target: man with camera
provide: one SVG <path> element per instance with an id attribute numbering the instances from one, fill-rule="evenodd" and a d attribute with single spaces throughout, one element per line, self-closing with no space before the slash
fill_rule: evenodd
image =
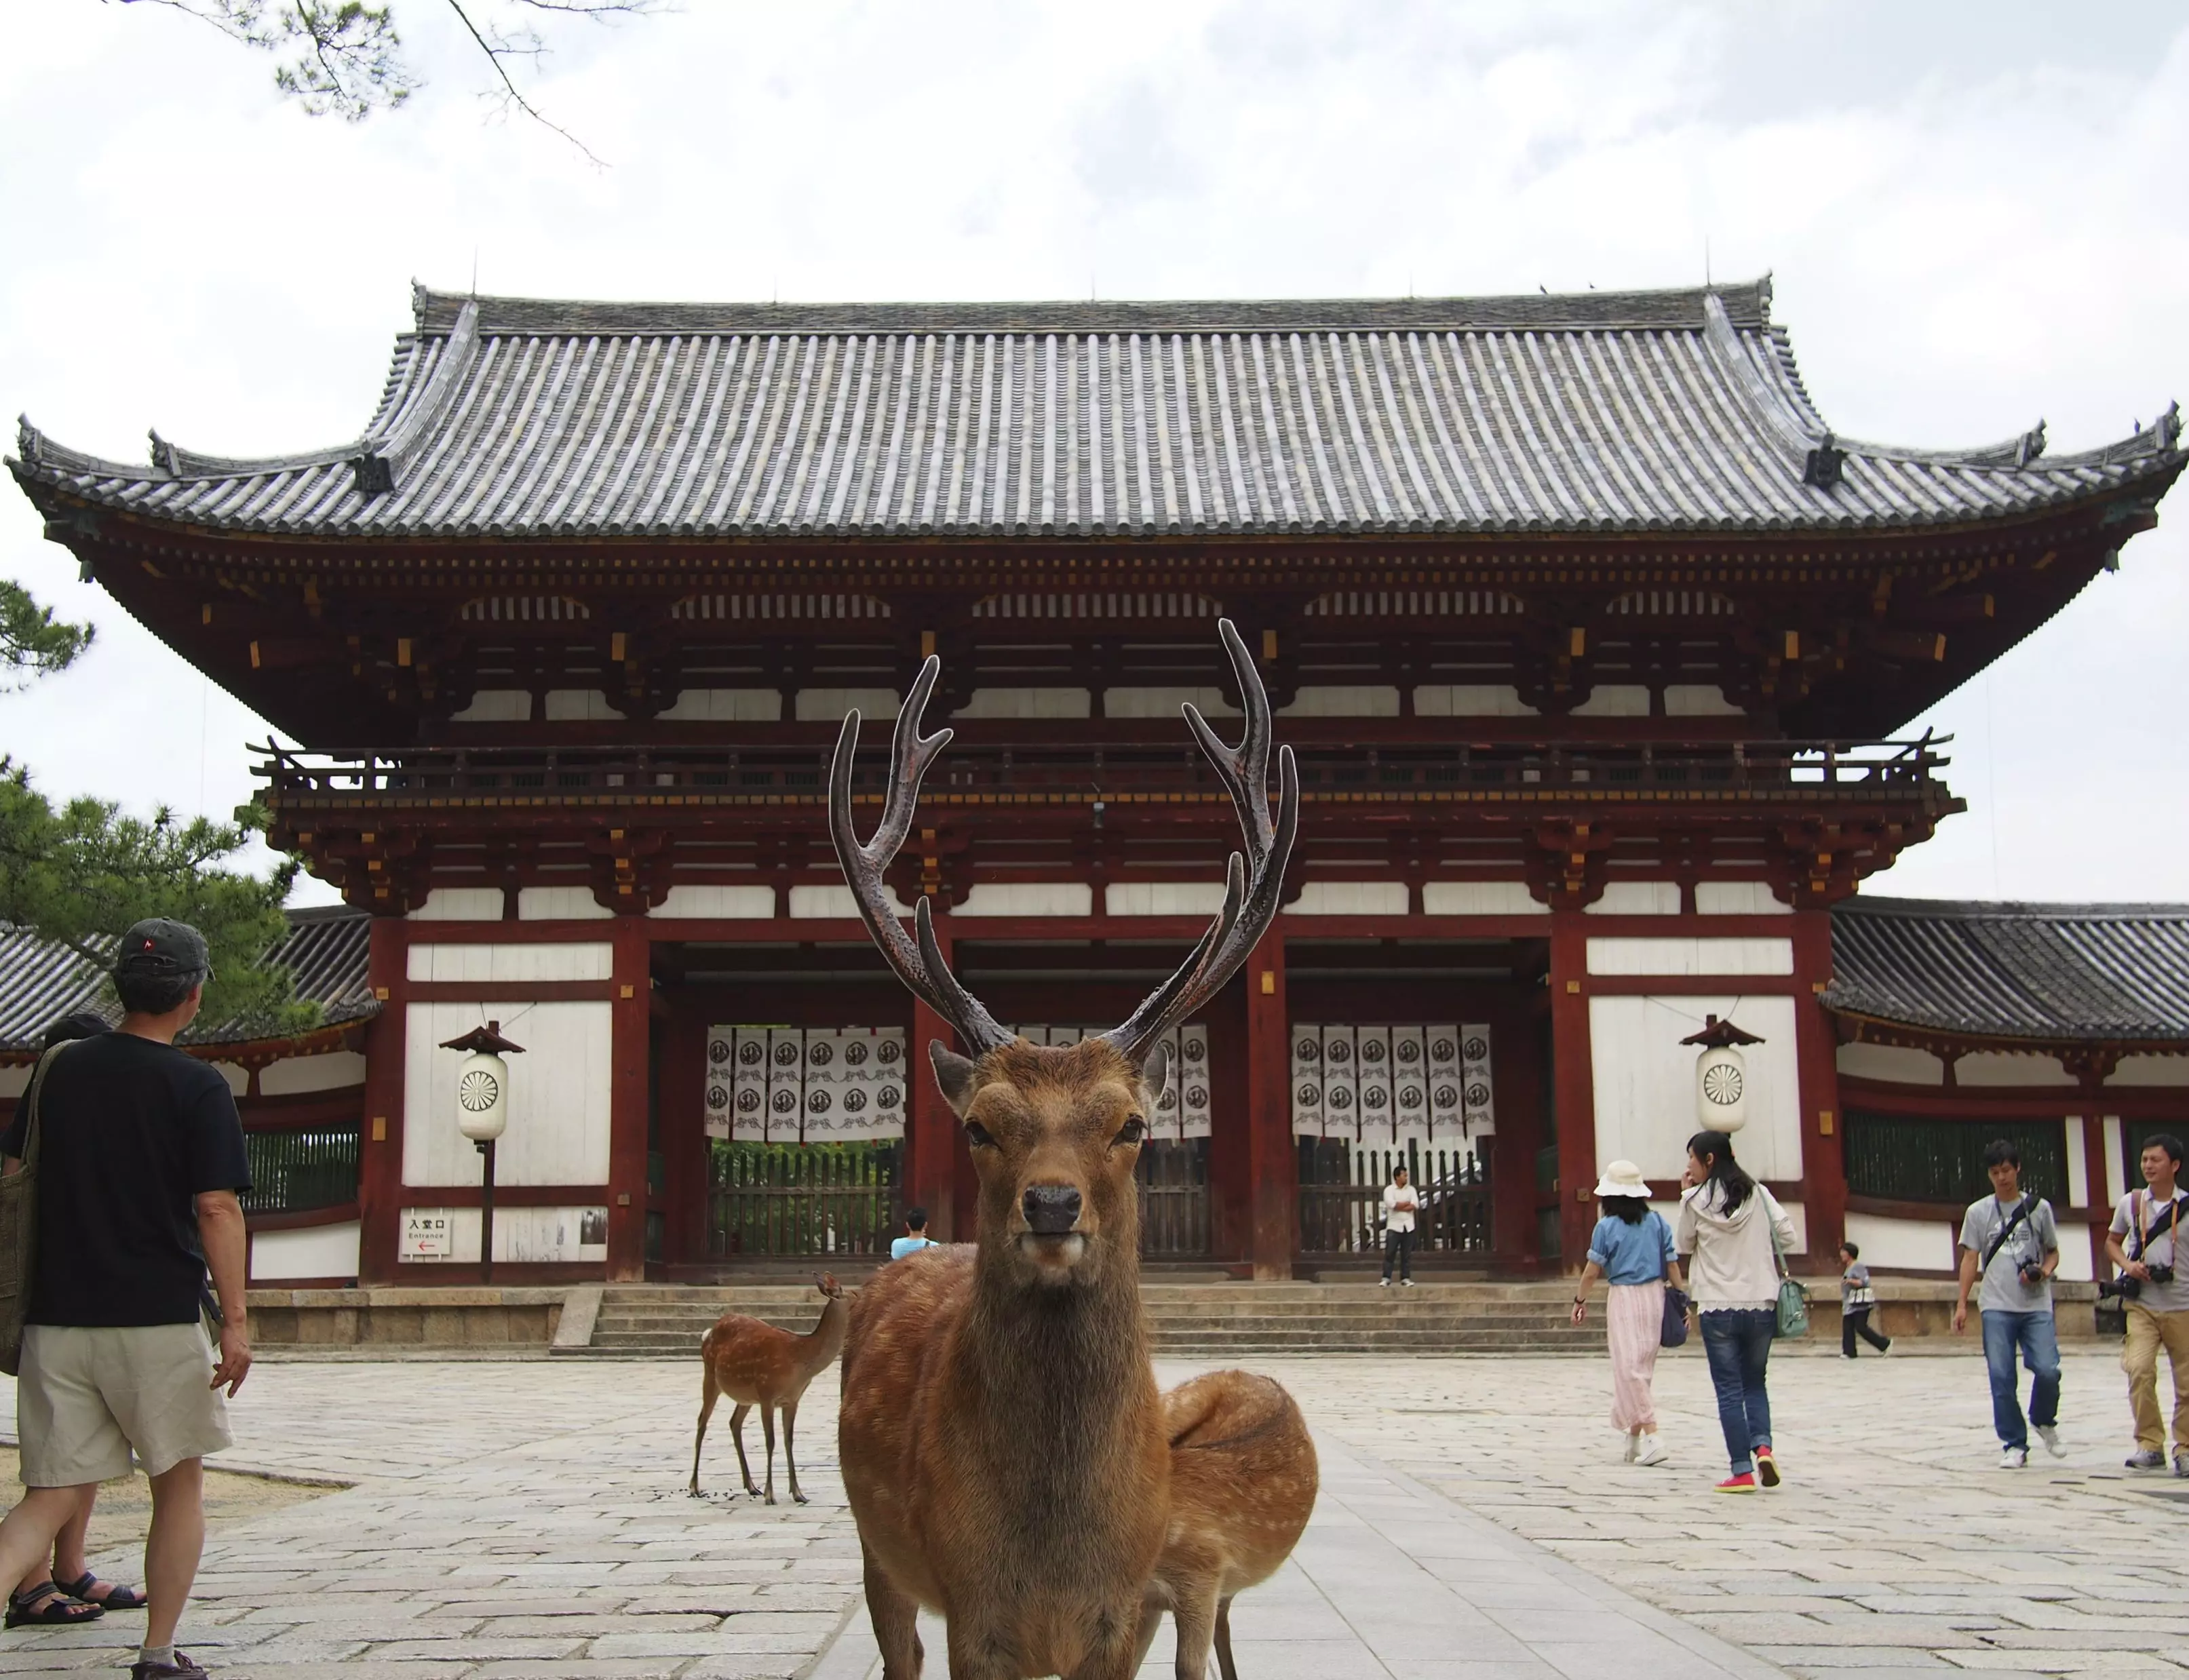
<path id="1" fill-rule="evenodd" d="M 2033 1427 L 2054 1457 L 2066 1456 L 2056 1429 L 2061 1368 L 2051 1298 L 2051 1278 L 2060 1259 L 2054 1213 L 2046 1200 L 2021 1190 L 2019 1153 L 2012 1144 L 2001 1139 L 1988 1145 L 1982 1157 L 1994 1193 L 1970 1205 L 1961 1227 L 1959 1290 L 1952 1324 L 1956 1334 L 1966 1331 L 1968 1295 L 1981 1274 L 1980 1312 L 1996 1430 L 2002 1443 L 2001 1468 L 2024 1468 L 2028 1457 L 2028 1430 Z M 2027 1425 L 2016 1396 L 2016 1352 L 2033 1377 Z"/>
<path id="2" fill-rule="evenodd" d="M 2112 1219 L 2107 1247 L 2123 1277 L 2101 1290 L 2124 1298 L 2127 1332 L 2121 1364 L 2127 1375 L 2137 1447 L 2125 1462 L 2131 1469 L 2155 1469 L 2165 1467 L 2166 1428 L 2157 1402 L 2157 1366 L 2162 1345 L 2170 1362 L 2174 1395 L 2174 1474 L 2189 1478 L 2189 1281 L 2176 1278 L 2175 1232 L 2182 1220 L 2189 1218 L 2189 1194 L 2177 1185 L 2184 1145 L 2172 1134 L 2157 1134 L 2147 1140 L 2139 1162 L 2147 1187 L 2121 1201 Z"/>

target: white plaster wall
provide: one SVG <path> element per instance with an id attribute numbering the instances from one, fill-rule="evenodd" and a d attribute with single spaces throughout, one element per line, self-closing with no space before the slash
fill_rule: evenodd
<path id="1" fill-rule="evenodd" d="M 901 699 L 895 690 L 884 688 L 817 688 L 798 690 L 795 698 L 795 716 L 798 721 L 840 724 L 847 712 L 856 707 L 867 720 L 894 720 L 901 707 Z"/>
<path id="2" fill-rule="evenodd" d="M 578 943 L 475 944 L 472 943 L 414 944 L 407 952 L 407 977 L 413 981 L 444 982 L 574 981 L 605 981 L 613 976 L 613 946 L 604 942 Z"/>
<path id="3" fill-rule="evenodd" d="M 1214 915 L 1222 907 L 1227 890 L 1224 882 L 1140 882 L 1109 884 L 1105 890 L 1105 912 L 1112 916 L 1165 915 Z"/>
<path id="4" fill-rule="evenodd" d="M 1423 685 L 1415 689 L 1415 710 L 1418 716 L 1530 716 L 1537 715 L 1536 709 L 1523 702 L 1516 687 L 1505 686 L 1459 685 Z"/>
<path id="5" fill-rule="evenodd" d="M 579 920 L 612 919 L 614 913 L 597 902 L 590 886 L 582 885 L 526 886 L 519 891 L 519 919 L 527 921 L 570 919 Z"/>
<path id="6" fill-rule="evenodd" d="M 19 1099 L 26 1089 L 33 1068 L 31 1065 L 0 1068 L 0 1098 Z"/>
<path id="7" fill-rule="evenodd" d="M 358 1087 L 363 1083 L 366 1074 L 366 1057 L 355 1052 L 338 1051 L 316 1055 L 293 1057 L 272 1063 L 260 1071 L 261 1094 L 270 1098 Z"/>
<path id="8" fill-rule="evenodd" d="M 1572 709 L 1572 715 L 1585 716 L 1647 716 L 1649 712 L 1649 694 L 1646 685 L 1599 685 L 1593 689 L 1588 699 Z"/>
<path id="9" fill-rule="evenodd" d="M 506 1036 L 526 1046 L 527 1054 L 511 1056 L 507 1128 L 497 1147 L 497 1181 L 514 1185 L 604 1185 L 608 1175 L 612 1006 L 605 1001 L 527 1003 L 521 995 L 505 1000 L 407 1004 L 403 1180 L 410 1185 L 476 1185 L 481 1181 L 481 1157 L 455 1125 L 455 1076 L 463 1056 L 439 1046 L 490 1019 L 501 1021 Z"/>
<path id="10" fill-rule="evenodd" d="M 2134 1055 L 2124 1057 L 2107 1082 L 2107 1085 L 2176 1087 L 2189 1086 L 2189 1055 Z"/>
<path id="11" fill-rule="evenodd" d="M 472 703 L 463 710 L 451 714 L 450 721 L 455 722 L 525 721 L 529 720 L 532 698 L 529 691 L 512 689 L 484 689 L 475 691 Z"/>
<path id="12" fill-rule="evenodd" d="M 2054 1057 L 1984 1052 L 1962 1056 L 1955 1065 L 1956 1084 L 1971 1087 L 2042 1087 L 2075 1088 L 2077 1082 Z"/>
<path id="13" fill-rule="evenodd" d="M 605 1261 L 606 1242 L 585 1245 L 579 1242 L 588 1212 L 605 1221 L 606 1208 L 573 1207 L 537 1208 L 496 1208 L 493 1259 L 498 1263 Z M 450 1254 L 416 1260 L 413 1264 L 477 1264 L 482 1220 L 479 1209 L 435 1209 L 422 1208 L 402 1209 L 404 1216 L 414 1211 L 442 1213 L 450 1220 Z"/>
<path id="14" fill-rule="evenodd" d="M 849 886 L 840 885 L 795 885 L 789 891 L 789 910 L 793 919 L 857 919 L 859 914 L 857 903 Z M 913 914 L 913 907 L 900 901 L 891 893 L 889 900 L 896 914 L 908 917 Z"/>
<path id="15" fill-rule="evenodd" d="M 1681 914 L 1681 896 L 1678 883 L 1667 881 L 1625 881 L 1608 883 L 1599 900 L 1585 907 L 1585 914 L 1595 915 L 1677 915 Z"/>
<path id="16" fill-rule="evenodd" d="M 249 1081 L 249 1071 L 240 1065 L 224 1061 L 212 1064 L 223 1076 L 234 1095 L 240 1099 L 247 1091 Z"/>
<path id="17" fill-rule="evenodd" d="M 2062 1121 L 2067 1176 L 2067 1198 L 2070 1205 L 2087 1206 L 2090 1200 L 2090 1185 L 2084 1128 L 2079 1119 L 2069 1116 Z"/>
<path id="18" fill-rule="evenodd" d="M 1768 883 L 1761 881 L 1699 881 L 1694 892 L 1698 914 L 1727 915 L 1792 914 L 1792 907 L 1779 900 Z"/>
<path id="19" fill-rule="evenodd" d="M 1943 1061 L 1929 1052 L 1903 1047 L 1849 1043 L 1838 1047 L 1835 1059 L 1837 1070 L 1841 1075 L 1885 1082 L 1933 1086 L 1943 1085 L 1944 1070 Z"/>
<path id="20" fill-rule="evenodd" d="M 1311 881 L 1304 885 L 1298 900 L 1283 907 L 1287 914 L 1307 915 L 1404 915 L 1408 908 L 1408 891 L 1403 882 Z"/>
<path id="21" fill-rule="evenodd" d="M 547 721 L 620 721 L 625 715 L 608 703 L 607 697 L 596 689 L 559 689 L 548 691 L 545 697 L 544 716 Z"/>
<path id="22" fill-rule="evenodd" d="M 1590 974 L 1609 976 L 1665 975 L 1669 976 L 1747 975 L 1781 976 L 1793 973 L 1791 941 L 1764 938 L 1590 938 L 1587 942 L 1587 968 Z"/>
<path id="23" fill-rule="evenodd" d="M 1080 917 L 1092 914 L 1092 886 L 1085 883 L 1060 882 L 987 883 L 974 886 L 952 914 L 959 917 Z"/>
<path id="24" fill-rule="evenodd" d="M 1925 1220 L 1891 1218 L 1850 1211 L 1845 1217 L 1846 1236 L 1859 1247 L 1861 1261 L 1870 1267 L 1949 1272 L 1958 1264 L 1956 1225 L 1949 1220 Z"/>
<path id="25" fill-rule="evenodd" d="M 1745 716 L 1741 708 L 1728 701 L 1718 685 L 1667 685 L 1664 695 L 1664 710 L 1667 716 Z"/>
<path id="26" fill-rule="evenodd" d="M 686 885 L 671 886 L 661 903 L 652 908 L 648 914 L 653 919 L 767 919 L 774 916 L 776 897 L 773 888 L 763 885 Z"/>
<path id="27" fill-rule="evenodd" d="M 762 688 L 687 688 L 680 693 L 675 704 L 659 714 L 663 721 L 780 721 L 782 704 L 779 691 Z"/>
<path id="28" fill-rule="evenodd" d="M 1394 686 L 1310 686 L 1298 687 L 1292 701 L 1278 710 L 1277 716 L 1301 717 L 1396 717 L 1400 711 L 1400 693 Z"/>
<path id="29" fill-rule="evenodd" d="M 501 921 L 504 899 L 501 888 L 484 886 L 458 888 L 443 887 L 432 890 L 424 903 L 407 914 L 406 919 L 416 921 Z"/>
<path id="30" fill-rule="evenodd" d="M 2090 1281 L 2096 1279 L 2096 1265 L 2087 1234 L 2088 1227 L 2083 1225 L 2062 1223 L 2059 1227 L 2060 1259 L 2056 1272 L 2056 1276 L 2067 1281 Z"/>
<path id="31" fill-rule="evenodd" d="M 360 1225 L 357 1220 L 340 1224 L 253 1234 L 251 1239 L 249 1276 L 252 1284 L 271 1283 L 290 1279 L 355 1279 L 359 1271 Z"/>
<path id="32" fill-rule="evenodd" d="M 1736 1015 L 1740 1026 L 1767 1041 L 1743 1049 L 1748 1078 L 1747 1123 L 1735 1140 L 1735 1154 L 1748 1171 L 1757 1178 L 1792 1180 L 1802 1177 L 1794 1002 L 1790 997 L 1628 996 L 1591 998 L 1589 1015 L 1598 1164 L 1620 1157 L 1632 1160 L 1651 1178 L 1677 1179 L 1685 1168 L 1685 1141 L 1701 1128 L 1694 1088 L 1695 1049 L 1678 1041 L 1699 1029 L 1705 1014 Z"/>
<path id="33" fill-rule="evenodd" d="M 2127 1193 L 2126 1167 L 2124 1158 L 2124 1140 L 2122 1120 L 2118 1116 L 2101 1117 L 2105 1175 L 2107 1207 L 2116 1206 Z"/>
<path id="34" fill-rule="evenodd" d="M 1181 704 L 1191 703 L 1208 716 L 1237 716 L 1240 713 L 1226 701 L 1221 688 L 1184 687 L 1116 687 L 1104 690 L 1104 710 L 1107 718 L 1178 718 Z"/>
<path id="35" fill-rule="evenodd" d="M 1430 882 L 1423 886 L 1423 913 L 1433 915 L 1488 915 L 1550 914 L 1549 907 L 1536 900 L 1524 882 L 1501 881 L 1494 882 Z"/>
<path id="36" fill-rule="evenodd" d="M 1092 715 L 1092 692 L 1083 687 L 976 688 L 967 704 L 952 715 L 958 719 L 1085 719 Z"/>

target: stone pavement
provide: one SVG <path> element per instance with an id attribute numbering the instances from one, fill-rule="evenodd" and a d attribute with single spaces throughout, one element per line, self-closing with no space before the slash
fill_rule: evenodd
<path id="1" fill-rule="evenodd" d="M 1609 1377 L 1601 1360 L 1299 1358 L 1258 1361 L 1298 1396 L 1324 1451 L 1325 1498 L 1292 1566 L 1239 1604 L 1233 1621 L 1245 1680 L 1402 1676 L 1412 1680 L 1686 1676 L 1761 1680 L 1779 1666 L 1810 1680 L 1892 1680 L 1901 1671 L 2049 1673 L 2189 1667 L 2189 1610 L 2179 1568 L 2189 1483 L 2125 1475 L 2122 1379 L 2106 1355 L 2069 1356 L 2066 1411 L 2072 1457 L 1998 1471 L 1981 1364 L 1973 1359 L 1779 1359 L 1773 1384 L 1786 1488 L 1740 1501 L 1709 1493 L 1722 1462 L 1701 1360 L 1668 1355 L 1659 1383 L 1672 1466 L 1631 1469 L 1603 1420 Z M 339 1671 L 416 1680 L 860 1678 L 874 1666 L 857 1591 L 857 1547 L 834 1469 L 833 1373 L 809 1391 L 801 1428 L 810 1507 L 736 1501 L 726 1411 L 710 1434 L 706 1501 L 685 1498 L 697 1364 L 406 1363 L 262 1366 L 238 1403 L 235 1467 L 357 1485 L 215 1533 L 184 1643 L 233 1680 Z M 99 1671 L 127 1660 L 133 1617 L 79 1631 L 0 1635 L 0 1674 Z M 94 1553 L 106 1570 L 135 1579 L 134 1559 Z M 1166 1631 L 1147 1672 L 1168 1672 Z"/>

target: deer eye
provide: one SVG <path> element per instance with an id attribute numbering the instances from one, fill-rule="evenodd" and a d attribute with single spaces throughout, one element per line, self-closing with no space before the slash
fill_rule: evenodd
<path id="1" fill-rule="evenodd" d="M 969 1123 L 965 1128 L 965 1135 L 969 1146 L 975 1149 L 995 1146 L 995 1141 L 991 1134 L 978 1123 Z"/>
<path id="2" fill-rule="evenodd" d="M 1128 1120 L 1113 1140 L 1113 1145 L 1138 1145 L 1144 1140 L 1146 1130 L 1145 1123 L 1142 1117 L 1134 1116 Z"/>

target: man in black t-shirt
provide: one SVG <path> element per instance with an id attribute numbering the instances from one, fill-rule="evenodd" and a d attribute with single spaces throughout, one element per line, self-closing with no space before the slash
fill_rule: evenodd
<path id="1" fill-rule="evenodd" d="M 173 1039 L 196 1015 L 211 966 L 203 937 L 184 923 L 140 922 L 122 938 L 113 980 L 126 1014 L 115 1031 L 60 1047 L 45 1066 L 38 1097 L 38 1259 L 30 1292 L 17 1395 L 24 1499 L 0 1525 L 0 1581 L 13 1581 L 42 1556 L 88 1486 L 128 1473 L 133 1455 L 150 1476 L 155 1511 L 145 1552 L 149 1626 L 132 1680 L 171 1680 L 206 1672 L 172 1643 L 195 1575 L 203 1538 L 202 1457 L 231 1445 L 222 1394 L 238 1390 L 251 1364 L 245 1305 L 246 1234 L 237 1193 L 250 1187 L 240 1117 L 225 1080 L 213 1067 L 173 1048 Z M 223 1318 L 217 1357 L 201 1319 L 205 1277 L 209 1267 Z M 26 1101 L 0 1145 L 13 1173 L 25 1147 Z"/>

